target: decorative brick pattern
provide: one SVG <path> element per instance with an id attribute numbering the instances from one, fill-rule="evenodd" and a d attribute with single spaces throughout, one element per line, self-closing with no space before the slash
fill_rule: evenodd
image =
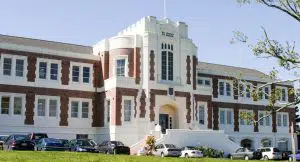
<path id="1" fill-rule="evenodd" d="M 35 105 L 34 103 L 35 99 L 35 95 L 34 93 L 29 91 L 29 92 L 26 93 L 26 101 L 25 108 L 26 106 L 25 115 L 25 119 L 24 124 L 27 125 L 34 125 L 34 118 L 33 120 L 34 114 L 34 109 Z"/>
<path id="2" fill-rule="evenodd" d="M 69 97 L 67 97 L 67 94 L 63 94 L 65 95 L 61 95 L 60 98 L 60 104 L 61 102 L 60 109 L 61 113 L 60 114 L 60 120 L 59 125 L 62 126 L 68 126 L 68 118 L 69 102 Z"/>
<path id="3" fill-rule="evenodd" d="M 191 101 L 191 96 L 189 92 L 183 92 L 175 91 L 175 96 L 180 97 L 186 97 L 186 105 L 187 113 L 186 115 L 187 123 L 190 123 L 191 119 L 191 103 L 190 99 Z"/>
<path id="4" fill-rule="evenodd" d="M 62 74 L 61 81 L 63 85 L 68 85 L 69 83 L 70 66 L 70 61 L 68 60 L 62 60 L 62 67 L 61 72 Z"/>
<path id="5" fill-rule="evenodd" d="M 257 82 L 256 81 L 252 81 L 253 86 L 256 87 L 257 87 Z M 257 98 L 253 98 L 253 101 L 257 101 Z M 254 94 L 255 90 L 255 88 L 253 91 Z"/>
<path id="6" fill-rule="evenodd" d="M 134 77 L 134 49 L 132 48 L 120 48 L 118 49 L 114 49 L 109 51 L 109 70 L 109 77 L 110 77 L 114 76 L 113 71 L 113 66 L 117 65 L 116 64 L 115 62 L 119 55 L 120 56 L 127 56 L 128 58 L 128 76 L 130 77 Z"/>
<path id="7" fill-rule="evenodd" d="M 154 74 L 155 72 L 154 65 L 155 67 L 155 62 L 154 61 L 155 55 L 153 50 L 151 50 L 150 55 L 150 78 L 148 79 L 153 80 L 155 80 Z"/>
<path id="8" fill-rule="evenodd" d="M 208 129 L 212 129 L 212 110 L 213 112 L 212 102 L 209 100 L 207 103 L 207 115 L 208 115 L 207 120 L 208 126 L 207 124 Z"/>
<path id="9" fill-rule="evenodd" d="M 238 87 L 239 83 L 238 85 L 238 80 L 234 79 L 233 82 L 233 91 L 234 99 L 237 100 L 238 100 L 239 92 L 239 85 Z"/>
<path id="10" fill-rule="evenodd" d="M 275 114 L 277 114 L 274 110 L 272 113 L 272 132 L 277 132 L 277 122 L 276 124 L 277 119 L 277 115 Z"/>
<path id="11" fill-rule="evenodd" d="M 30 82 L 35 82 L 36 74 L 36 66 L 37 58 L 34 56 L 28 56 L 27 59 L 28 64 L 27 69 L 28 73 L 27 74 L 27 81 Z"/>
<path id="12" fill-rule="evenodd" d="M 140 78 L 141 80 L 140 76 L 141 70 L 140 72 L 141 64 L 141 59 L 140 48 L 134 48 L 134 65 L 135 63 L 134 68 L 134 75 L 136 84 L 139 84 L 140 82 Z"/>
<path id="13" fill-rule="evenodd" d="M 197 76 L 196 77 L 197 73 L 196 75 L 197 68 L 198 60 L 196 56 L 193 56 L 193 88 L 195 91 L 196 87 L 196 78 Z"/>
<path id="14" fill-rule="evenodd" d="M 102 69 L 101 69 L 102 67 L 100 62 L 95 62 L 93 66 L 93 79 L 94 77 L 93 82 L 94 87 L 98 87 L 97 88 L 101 87 L 101 83 L 103 83 L 103 80 Z"/>
<path id="15" fill-rule="evenodd" d="M 149 118 L 150 116 L 150 121 L 154 121 L 155 119 L 155 114 L 154 110 L 155 104 L 155 95 L 167 95 L 167 91 L 166 90 L 162 90 L 150 89 L 150 113 Z"/>
<path id="16" fill-rule="evenodd" d="M 213 103 L 213 118 L 214 116 L 213 125 L 213 130 L 218 130 L 219 128 L 219 124 L 218 126 L 219 120 L 219 107 L 218 103 Z"/>
<path id="17" fill-rule="evenodd" d="M 107 52 L 106 50 L 104 53 L 104 57 L 103 61 L 104 59 L 103 64 L 103 74 L 104 80 L 108 79 L 109 78 L 110 68 L 109 70 L 110 65 L 109 67 L 110 60 L 109 62 L 110 59 L 108 50 Z"/>
<path id="18" fill-rule="evenodd" d="M 142 90 L 140 101 L 140 118 L 145 118 L 146 108 L 145 110 L 146 104 L 146 95 L 145 90 Z"/>
<path id="19" fill-rule="evenodd" d="M 187 70 L 186 74 L 187 80 L 186 79 L 186 84 L 191 84 L 191 60 L 190 56 L 187 56 L 186 63 L 187 64 L 186 69 Z"/>
<path id="20" fill-rule="evenodd" d="M 193 118 L 195 115 L 195 119 L 198 120 L 198 103 L 196 102 L 207 102 L 207 110 L 208 120 L 207 118 L 208 122 L 207 120 L 208 124 L 208 128 L 211 128 L 212 126 L 212 122 L 211 124 L 212 118 L 212 101 L 211 103 L 212 97 L 209 95 L 199 95 L 195 94 L 194 97 L 195 101 L 196 101 L 194 109 L 195 114 L 194 112 Z"/>
<path id="21" fill-rule="evenodd" d="M 213 98 L 218 98 L 218 78 L 214 77 L 213 79 L 212 77 L 213 91 Z"/>
<path id="22" fill-rule="evenodd" d="M 104 119 L 105 103 L 105 93 L 103 92 L 99 93 L 96 93 L 93 99 L 93 106 L 92 113 L 93 111 L 92 122 L 92 127 L 104 127 Z"/>
<path id="23" fill-rule="evenodd" d="M 235 105 L 234 106 L 234 131 L 237 132 L 239 131 L 239 105 L 237 104 Z"/>
<path id="24" fill-rule="evenodd" d="M 254 120 L 257 121 L 258 119 L 258 110 L 254 110 Z M 254 126 L 254 132 L 259 132 L 258 124 L 257 122 Z"/>

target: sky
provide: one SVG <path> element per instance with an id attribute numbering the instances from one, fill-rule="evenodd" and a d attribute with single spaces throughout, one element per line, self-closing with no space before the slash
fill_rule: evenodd
<path id="1" fill-rule="evenodd" d="M 276 65 L 276 60 L 257 58 L 252 54 L 250 47 L 242 43 L 230 44 L 233 35 L 233 31 L 241 31 L 249 37 L 249 40 L 254 42 L 263 37 L 262 27 L 266 28 L 271 38 L 276 39 L 282 42 L 289 41 L 295 41 L 300 47 L 300 24 L 281 12 L 254 3 L 250 5 L 240 5 L 234 0 L 166 0 L 166 9 L 167 17 L 174 21 L 182 21 L 187 23 L 189 27 L 189 36 L 198 47 L 198 60 L 212 63 L 251 68 L 267 73 Z M 160 19 L 164 17 L 164 4 L 163 0 L 65 0 L 28 0 L 24 1 L 16 0 L 2 0 L 0 12 L 0 34 L 18 36 L 91 46 L 103 39 L 114 36 L 121 30 L 141 19 L 143 16 L 154 16 Z M 280 71 L 280 75 L 281 79 L 288 79 L 293 78 L 293 73 L 286 71 Z"/>

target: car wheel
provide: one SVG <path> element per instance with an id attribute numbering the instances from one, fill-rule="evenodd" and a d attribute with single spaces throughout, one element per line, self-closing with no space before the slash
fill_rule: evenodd
<path id="1" fill-rule="evenodd" d="M 186 153 L 185 156 L 185 158 L 189 158 L 188 153 Z"/>
<path id="2" fill-rule="evenodd" d="M 292 157 L 289 157 L 289 160 L 290 162 L 293 161 Z"/>
<path id="3" fill-rule="evenodd" d="M 246 156 L 245 155 L 244 160 L 249 160 L 249 158 L 250 157 Z"/>
<path id="4" fill-rule="evenodd" d="M 268 156 L 266 154 L 264 157 L 264 160 L 269 160 Z"/>
<path id="5" fill-rule="evenodd" d="M 161 156 L 162 157 L 164 157 L 164 153 L 162 151 Z"/>

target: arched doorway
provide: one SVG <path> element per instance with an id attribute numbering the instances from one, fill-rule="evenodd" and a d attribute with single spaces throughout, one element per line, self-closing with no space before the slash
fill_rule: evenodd
<path id="1" fill-rule="evenodd" d="M 272 141 L 270 139 L 266 138 L 265 138 L 261 140 L 261 146 L 264 147 L 271 147 L 272 143 Z"/>
<path id="2" fill-rule="evenodd" d="M 168 104 L 160 107 L 159 114 L 159 125 L 161 126 L 162 132 L 163 133 L 167 132 L 166 131 L 166 129 L 172 129 L 177 128 L 177 117 L 176 108 L 173 106 Z"/>
<path id="3" fill-rule="evenodd" d="M 241 147 L 244 147 L 250 149 L 252 148 L 252 140 L 250 139 L 245 139 L 241 140 L 241 144 L 240 142 Z"/>

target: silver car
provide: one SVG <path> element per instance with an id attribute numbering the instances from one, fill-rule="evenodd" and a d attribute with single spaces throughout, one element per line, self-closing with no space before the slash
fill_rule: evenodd
<path id="1" fill-rule="evenodd" d="M 156 156 L 166 157 L 165 156 L 177 157 L 181 156 L 181 149 L 177 148 L 175 145 L 171 144 L 159 144 L 154 148 L 156 148 L 156 152 L 155 150 L 154 154 Z"/>
<path id="2" fill-rule="evenodd" d="M 247 148 L 240 148 L 238 149 L 233 153 L 230 154 L 230 159 L 241 159 L 248 160 L 253 159 L 253 151 Z"/>

